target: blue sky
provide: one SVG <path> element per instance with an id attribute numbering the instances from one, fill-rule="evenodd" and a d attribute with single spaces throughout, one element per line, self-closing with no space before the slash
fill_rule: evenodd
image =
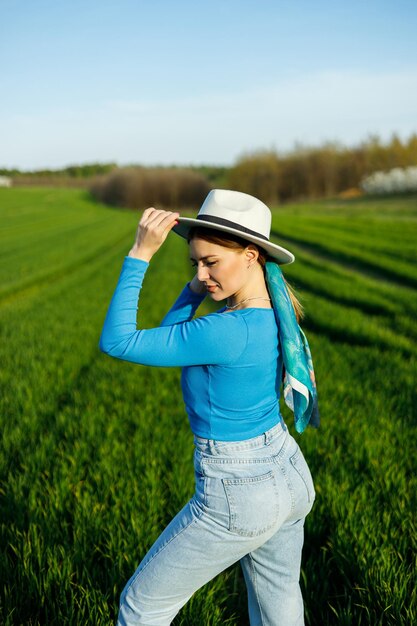
<path id="1" fill-rule="evenodd" d="M 97 161 L 104 162 L 156 164 L 231 164 L 244 153 L 260 149 L 290 150 L 296 142 L 314 146 L 330 139 L 352 146 L 373 133 L 386 140 L 396 131 L 404 139 L 417 130 L 417 2 L 405 1 L 348 1 L 212 0 L 205 2 L 154 0 L 0 0 L 0 167 L 31 169 Z"/>

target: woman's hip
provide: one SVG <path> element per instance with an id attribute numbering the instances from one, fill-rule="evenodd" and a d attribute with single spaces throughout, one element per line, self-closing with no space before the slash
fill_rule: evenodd
<path id="1" fill-rule="evenodd" d="M 280 527 L 286 520 L 305 516 L 311 509 L 314 498 L 314 487 L 310 472 L 298 445 L 284 424 L 280 423 L 261 435 L 248 440 L 232 442 L 219 442 L 195 437 L 194 465 L 196 486 L 196 499 L 204 512 L 215 519 L 233 533 L 247 536 L 262 535 Z"/>

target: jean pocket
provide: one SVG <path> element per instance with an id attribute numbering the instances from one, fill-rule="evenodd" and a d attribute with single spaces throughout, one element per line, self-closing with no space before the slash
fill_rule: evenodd
<path id="1" fill-rule="evenodd" d="M 274 473 L 270 470 L 268 473 L 254 477 L 249 477 L 222 479 L 229 508 L 229 530 L 245 536 L 254 536 L 262 534 L 271 528 L 278 519 L 279 509 L 277 488 Z"/>
<path id="2" fill-rule="evenodd" d="M 309 503 L 313 502 L 315 498 L 315 492 L 313 480 L 307 463 L 299 447 L 298 446 L 296 451 L 290 458 L 290 462 L 292 466 L 296 471 L 298 475 L 301 479 L 306 489 Z"/>

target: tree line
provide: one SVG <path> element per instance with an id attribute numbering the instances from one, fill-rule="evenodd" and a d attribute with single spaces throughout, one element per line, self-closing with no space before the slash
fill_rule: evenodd
<path id="1" fill-rule="evenodd" d="M 417 165 L 417 134 L 412 134 L 408 139 L 402 140 L 395 134 L 385 143 L 377 136 L 372 136 L 352 148 L 335 142 L 328 142 L 318 147 L 311 147 L 298 144 L 291 151 L 261 150 L 245 153 L 230 167 L 210 165 L 183 167 L 179 166 L 159 167 L 132 166 L 119 168 L 115 163 L 78 165 L 72 165 L 60 170 L 43 170 L 32 172 L 0 169 L 0 174 L 10 176 L 15 184 L 59 184 L 65 184 L 87 187 L 96 199 L 116 206 L 137 207 L 153 204 L 169 208 L 186 207 L 196 208 L 209 190 L 216 187 L 236 189 L 256 196 L 270 205 L 295 199 L 328 197 L 360 187 L 362 180 L 377 171 L 388 171 L 394 168 L 404 168 Z"/>
<path id="2" fill-rule="evenodd" d="M 310 147 L 298 146 L 288 154 L 281 154 L 275 151 L 260 151 L 243 155 L 228 173 L 228 182 L 231 187 L 254 195 L 268 203 L 273 203 L 302 198 L 317 198 L 333 196 L 354 188 L 359 188 L 363 179 L 376 171 L 386 171 L 396 167 L 404 167 L 417 165 L 417 135 L 413 134 L 408 140 L 402 141 L 396 134 L 385 145 L 376 135 L 354 147 L 348 147 L 335 143 L 327 143 L 319 147 Z"/>

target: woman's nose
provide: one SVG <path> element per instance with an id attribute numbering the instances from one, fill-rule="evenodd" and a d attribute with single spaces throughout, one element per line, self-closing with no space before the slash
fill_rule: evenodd
<path id="1" fill-rule="evenodd" d="M 206 281 L 209 275 L 207 267 L 201 266 L 199 266 L 197 272 L 197 277 L 199 281 L 204 282 Z"/>

